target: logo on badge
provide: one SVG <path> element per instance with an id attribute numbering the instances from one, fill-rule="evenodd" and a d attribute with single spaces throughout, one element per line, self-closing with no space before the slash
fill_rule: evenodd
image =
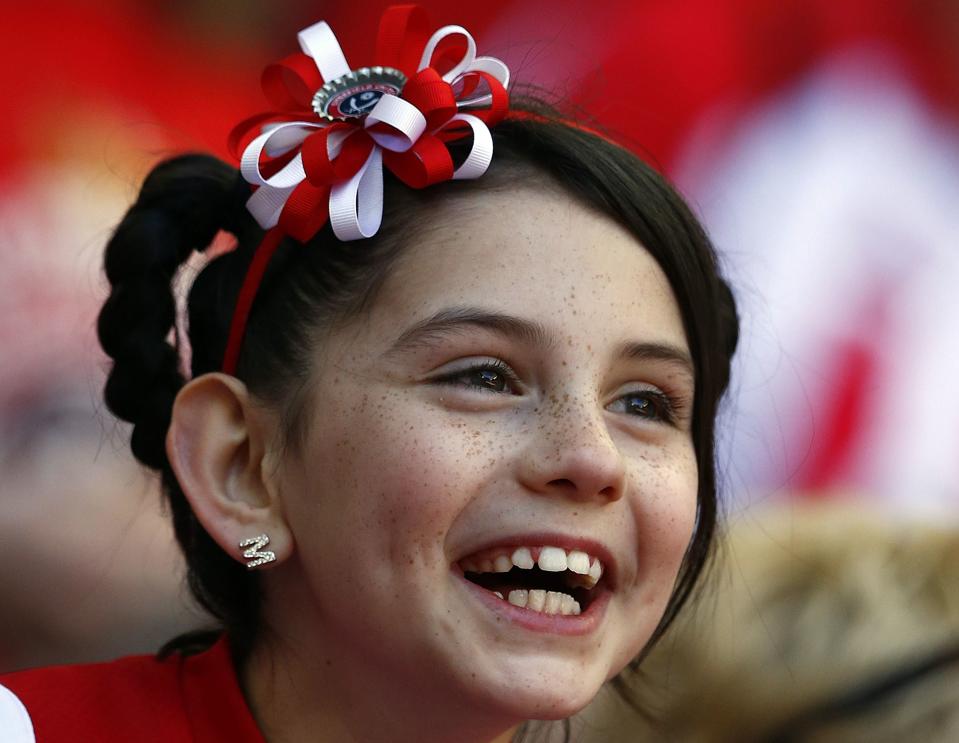
<path id="1" fill-rule="evenodd" d="M 313 97 L 312 106 L 317 115 L 332 121 L 339 121 L 366 117 L 384 94 L 399 95 L 408 78 L 400 71 L 393 68 L 376 66 L 354 70 L 322 86 Z"/>

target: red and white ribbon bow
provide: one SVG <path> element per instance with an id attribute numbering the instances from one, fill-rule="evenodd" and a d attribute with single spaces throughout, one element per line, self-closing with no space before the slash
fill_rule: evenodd
<path id="1" fill-rule="evenodd" d="M 509 70 L 503 62 L 493 57 L 477 57 L 474 38 L 461 26 L 445 26 L 428 36 L 428 19 L 422 7 L 407 5 L 388 8 L 380 22 L 375 65 L 399 69 L 408 79 L 399 95 L 383 94 L 365 118 L 331 122 L 312 111 L 312 96 L 324 85 L 352 71 L 331 28 L 323 21 L 298 33 L 301 51 L 264 70 L 263 89 L 277 110 L 248 119 L 236 127 L 231 135 L 231 148 L 238 154 L 242 176 L 256 188 L 246 205 L 263 229 L 277 229 L 303 242 L 311 238 L 329 218 L 334 234 L 344 242 L 373 236 L 380 227 L 383 205 L 383 165 L 410 187 L 420 188 L 449 179 L 480 178 L 490 163 L 493 146 L 488 126 L 502 119 L 507 113 Z M 472 143 L 467 159 L 455 167 L 445 142 L 471 135 Z"/>
<path id="2" fill-rule="evenodd" d="M 399 5 L 386 9 L 378 30 L 375 65 L 397 69 L 408 78 L 399 95 L 383 94 L 364 118 L 330 122 L 313 111 L 313 97 L 324 85 L 352 72 L 330 27 L 324 21 L 301 31 L 298 37 L 302 51 L 266 68 L 262 79 L 264 91 L 277 109 L 242 121 L 230 134 L 230 148 L 240 161 L 242 177 L 257 188 L 246 204 L 258 223 L 269 232 L 254 253 L 239 293 L 230 326 L 222 368 L 228 375 L 236 372 L 249 313 L 269 261 L 286 234 L 306 243 L 329 220 L 336 236 L 344 241 L 370 237 L 379 230 L 383 206 L 383 165 L 410 187 L 420 188 L 449 179 L 479 178 L 490 164 L 493 147 L 489 127 L 507 115 L 509 70 L 503 62 L 491 57 L 477 57 L 475 41 L 462 26 L 446 26 L 430 35 L 427 13 L 416 5 Z M 471 135 L 472 143 L 466 159 L 456 167 L 445 143 Z"/>

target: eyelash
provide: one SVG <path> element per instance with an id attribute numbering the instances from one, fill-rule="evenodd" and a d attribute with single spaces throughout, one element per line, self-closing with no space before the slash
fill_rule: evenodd
<path id="1" fill-rule="evenodd" d="M 467 387 L 475 389 L 483 394 L 507 394 L 507 390 L 499 390 L 483 384 L 472 384 L 466 381 L 471 375 L 483 372 L 492 372 L 501 376 L 507 388 L 515 387 L 519 380 L 512 368 L 501 360 L 490 360 L 477 363 L 436 378 L 434 382 L 442 385 Z M 630 398 L 642 397 L 650 401 L 653 412 L 651 416 L 636 415 L 637 417 L 674 426 L 678 413 L 682 411 L 683 401 L 657 389 L 641 389 L 621 395 L 614 403 L 618 403 Z M 519 394 L 514 390 L 509 390 L 509 394 Z"/>

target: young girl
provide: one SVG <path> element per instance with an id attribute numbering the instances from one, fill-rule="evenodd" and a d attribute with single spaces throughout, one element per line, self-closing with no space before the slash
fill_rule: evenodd
<path id="1" fill-rule="evenodd" d="M 0 697 L 4 741 L 396 741 L 511 741 L 527 720 L 565 720 L 586 706 L 603 685 L 634 664 L 665 630 L 690 593 L 709 553 L 716 517 L 712 427 L 738 333 L 735 308 L 707 238 L 683 202 L 658 175 L 623 148 L 551 112 L 515 101 L 506 115 L 505 65 L 474 54 L 472 40 L 460 27 L 443 28 L 427 41 L 421 12 L 405 5 L 386 12 L 378 39 L 378 67 L 350 70 L 325 23 L 300 33 L 303 52 L 268 70 L 263 81 L 286 110 L 246 122 L 235 135 L 244 175 L 210 156 L 180 156 L 156 166 L 107 247 L 105 265 L 112 290 L 98 322 L 101 344 L 114 361 L 104 395 L 112 411 L 133 424 L 132 453 L 162 477 L 194 595 L 223 625 L 217 632 L 178 639 L 157 657 L 126 658 L 109 664 L 32 671 L 4 677 Z M 206 250 L 221 230 L 236 237 L 236 248 L 211 259 L 189 289 L 187 339 L 175 331 L 174 275 L 193 250 Z M 439 42 L 449 35 L 466 40 L 466 52 Z"/>

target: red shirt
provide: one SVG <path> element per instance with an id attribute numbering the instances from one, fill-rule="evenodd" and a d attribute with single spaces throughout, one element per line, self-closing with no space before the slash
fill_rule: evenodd
<path id="1" fill-rule="evenodd" d="M 59 743 L 63 741 L 96 741 L 100 743 L 228 743 L 265 743 L 240 690 L 225 636 L 205 652 L 187 657 L 174 655 L 162 660 L 150 655 L 126 657 L 109 663 L 42 668 L 0 676 L 0 738 L 7 742 L 10 729 L 24 731 L 12 743 L 31 743 L 23 711 L 30 717 L 37 743 Z"/>

